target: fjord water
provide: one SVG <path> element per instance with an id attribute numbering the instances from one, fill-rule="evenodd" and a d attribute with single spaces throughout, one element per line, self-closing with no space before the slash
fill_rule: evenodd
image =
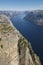
<path id="1" fill-rule="evenodd" d="M 12 17 L 11 20 L 14 26 L 21 32 L 23 36 L 27 38 L 31 43 L 32 47 L 34 51 L 40 58 L 43 64 L 43 27 L 41 26 L 36 25 L 32 23 L 31 22 L 24 19 L 20 16 L 14 16 L 16 17 Z"/>

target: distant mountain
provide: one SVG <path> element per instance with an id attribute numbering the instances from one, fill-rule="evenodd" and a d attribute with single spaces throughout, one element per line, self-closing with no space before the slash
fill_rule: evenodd
<path id="1" fill-rule="evenodd" d="M 34 10 L 36 11 L 29 12 L 24 18 L 29 21 L 33 23 L 41 26 L 42 24 L 43 26 L 43 10 Z"/>
<path id="2" fill-rule="evenodd" d="M 28 14 L 28 11 L 0 11 L 0 14 L 3 14 L 9 17 L 9 18 L 13 18 L 17 16 L 19 16 L 23 18 Z"/>
<path id="3" fill-rule="evenodd" d="M 3 14 L 9 17 L 15 16 L 19 14 L 19 12 L 13 11 L 0 11 L 0 14 Z"/>

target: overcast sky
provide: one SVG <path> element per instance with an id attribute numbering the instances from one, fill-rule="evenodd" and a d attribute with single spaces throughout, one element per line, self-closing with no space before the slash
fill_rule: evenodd
<path id="1" fill-rule="evenodd" d="M 22 11 L 27 10 L 34 10 L 39 9 L 43 9 L 43 0 L 0 0 L 0 10 L 15 10 L 13 11 L 18 10 L 18 11 L 21 10 L 19 11 L 24 10 Z"/>

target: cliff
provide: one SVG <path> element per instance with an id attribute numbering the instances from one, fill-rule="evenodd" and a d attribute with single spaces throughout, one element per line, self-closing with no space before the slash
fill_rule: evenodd
<path id="1" fill-rule="evenodd" d="M 24 38 L 17 29 L 13 26 L 11 22 L 8 18 L 7 16 L 0 14 L 0 65 L 41 65 L 41 63 L 39 57 L 35 54 L 33 50 L 32 51 L 31 43 Z"/>

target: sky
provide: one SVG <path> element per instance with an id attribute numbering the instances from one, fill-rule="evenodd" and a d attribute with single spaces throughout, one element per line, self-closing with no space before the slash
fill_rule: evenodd
<path id="1" fill-rule="evenodd" d="M 43 0 L 0 0 L 0 10 L 8 10 L 21 11 L 30 10 L 43 9 Z"/>

